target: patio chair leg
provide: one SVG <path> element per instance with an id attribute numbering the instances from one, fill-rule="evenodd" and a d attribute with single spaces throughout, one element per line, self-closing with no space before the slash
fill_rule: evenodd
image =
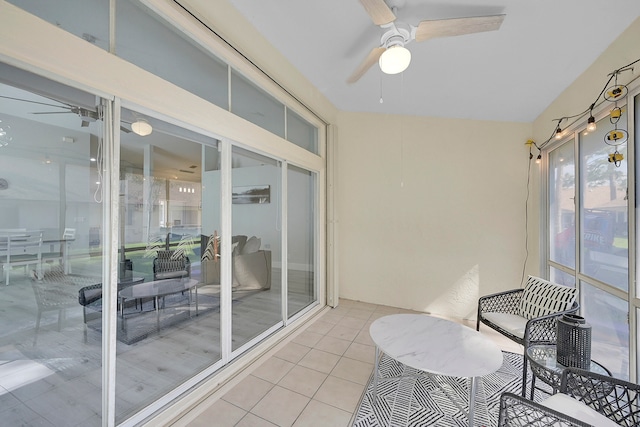
<path id="1" fill-rule="evenodd" d="M 523 355 L 523 370 L 522 389 L 522 397 L 526 397 L 526 392 L 527 374 L 528 376 L 527 369 L 527 361 L 526 356 Z"/>

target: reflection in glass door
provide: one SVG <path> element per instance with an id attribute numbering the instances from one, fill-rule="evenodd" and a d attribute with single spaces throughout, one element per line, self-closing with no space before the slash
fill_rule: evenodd
<path id="1" fill-rule="evenodd" d="M 103 142 L 103 124 L 93 95 L 21 72 L 6 72 L 5 64 L 0 64 L 0 74 L 21 80 L 15 86 L 0 84 L 0 266 L 0 362 L 2 372 L 0 386 L 1 425 L 69 425 L 100 426 L 102 417 L 102 355 L 100 299 L 95 293 L 102 281 L 102 256 L 103 196 L 98 152 Z M 87 298 L 84 289 L 92 289 L 92 298 Z M 21 89 L 34 83 L 38 84 L 30 91 Z"/>
<path id="2" fill-rule="evenodd" d="M 217 153 L 215 140 L 162 121 L 123 108 L 122 113 L 120 159 L 120 229 L 118 290 L 120 311 L 118 315 L 116 379 L 116 418 L 118 422 L 165 397 L 181 384 L 221 359 L 220 332 L 220 296 L 219 279 L 214 279 L 206 254 L 208 236 L 217 226 L 208 219 L 219 218 L 220 200 L 211 175 L 218 173 Z M 136 123 L 146 125 L 146 132 L 141 132 Z M 206 194 L 207 203 L 202 203 Z"/>
<path id="3" fill-rule="evenodd" d="M 232 350 L 236 350 L 276 325 L 282 323 L 281 250 L 282 217 L 281 212 L 281 167 L 277 161 L 234 146 L 232 157 L 232 288 Z"/>

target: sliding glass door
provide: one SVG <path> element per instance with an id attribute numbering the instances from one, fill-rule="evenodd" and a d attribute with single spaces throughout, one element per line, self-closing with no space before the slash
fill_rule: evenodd
<path id="1" fill-rule="evenodd" d="M 216 225 L 210 221 L 203 223 L 203 218 L 219 218 L 220 202 L 218 193 L 208 189 L 207 174 L 219 169 L 217 141 L 179 127 L 124 108 L 121 115 L 120 153 L 118 293 L 120 309 L 117 324 L 116 420 L 122 420 L 162 397 L 193 376 L 221 359 L 220 330 L 220 281 L 212 279 L 209 262 L 212 258 L 205 255 L 209 234 L 214 234 Z"/>

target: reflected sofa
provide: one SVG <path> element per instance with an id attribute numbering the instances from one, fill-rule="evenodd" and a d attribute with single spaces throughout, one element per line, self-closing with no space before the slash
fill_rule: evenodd
<path id="1" fill-rule="evenodd" d="M 232 253 L 233 291 L 266 290 L 271 288 L 271 251 L 260 249 L 261 239 L 253 235 L 250 239 L 243 235 L 232 236 Z M 216 252 L 216 243 L 217 236 L 206 236 L 202 235 L 203 249 L 201 263 L 203 284 L 220 285 L 220 267 L 219 246 Z"/>

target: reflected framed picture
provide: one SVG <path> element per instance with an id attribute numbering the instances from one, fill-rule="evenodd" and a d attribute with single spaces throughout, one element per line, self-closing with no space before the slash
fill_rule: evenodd
<path id="1" fill-rule="evenodd" d="M 270 185 L 255 185 L 251 186 L 235 186 L 232 190 L 232 204 L 263 204 L 270 203 Z"/>

